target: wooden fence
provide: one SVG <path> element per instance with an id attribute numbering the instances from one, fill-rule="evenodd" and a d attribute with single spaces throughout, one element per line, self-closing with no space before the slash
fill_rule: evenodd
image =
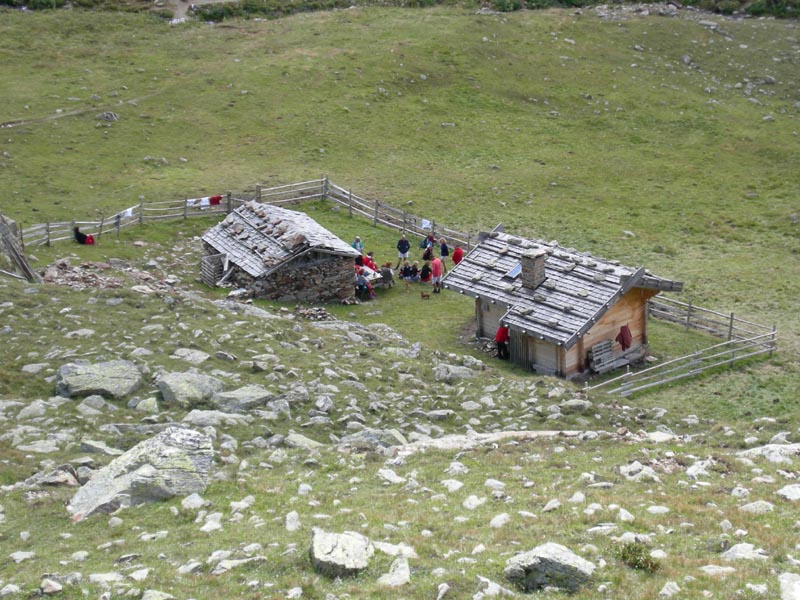
<path id="1" fill-rule="evenodd" d="M 764 333 L 747 338 L 735 337 L 729 340 L 640 371 L 629 371 L 620 376 L 586 388 L 587 391 L 603 390 L 611 394 L 627 396 L 635 392 L 670 383 L 682 379 L 695 376 L 705 371 L 727 365 L 731 367 L 738 361 L 766 353 L 771 355 L 777 348 L 777 333 L 774 327 L 769 333 Z"/>
<path id="2" fill-rule="evenodd" d="M 127 227 L 165 219 L 184 219 L 215 214 L 226 214 L 250 200 L 277 205 L 299 204 L 307 201 L 328 200 L 346 208 L 350 214 L 369 219 L 375 225 L 384 225 L 414 236 L 424 237 L 430 234 L 447 239 L 450 245 L 460 244 L 467 250 L 471 248 L 476 239 L 474 235 L 457 231 L 376 200 L 370 201 L 360 197 L 322 177 L 318 179 L 265 188 L 256 184 L 255 196 L 249 198 L 235 197 L 229 192 L 218 205 L 212 205 L 204 198 L 175 200 L 156 202 L 142 202 L 108 217 L 95 221 L 50 222 L 35 225 L 19 230 L 19 242 L 22 247 L 31 246 L 50 245 L 55 242 L 73 240 L 73 228 L 78 225 L 83 233 L 91 234 L 97 239 L 106 234 L 119 234 L 121 230 Z"/>
<path id="3" fill-rule="evenodd" d="M 373 225 L 383 225 L 411 235 L 423 238 L 431 234 L 438 238 L 445 237 L 451 247 L 460 244 L 466 250 L 470 249 L 476 239 L 476 236 L 449 228 L 437 223 L 433 220 L 425 219 L 376 200 L 368 201 L 353 194 L 351 190 L 346 190 L 326 180 L 326 199 L 335 202 L 348 209 L 350 215 L 356 214 L 372 221 Z"/>
<path id="4" fill-rule="evenodd" d="M 657 319 L 681 325 L 687 329 L 694 329 L 721 338 L 729 340 L 740 339 L 748 339 L 758 335 L 773 332 L 774 328 L 758 324 L 735 317 L 733 312 L 726 314 L 693 305 L 691 301 L 686 303 L 664 296 L 660 295 L 648 301 L 648 316 Z"/>

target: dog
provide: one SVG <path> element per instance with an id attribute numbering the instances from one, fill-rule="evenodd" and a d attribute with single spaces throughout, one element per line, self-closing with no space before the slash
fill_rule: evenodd
<path id="1" fill-rule="evenodd" d="M 422 299 L 430 299 L 431 296 L 430 293 L 427 293 L 423 291 L 420 292 L 421 298 Z"/>

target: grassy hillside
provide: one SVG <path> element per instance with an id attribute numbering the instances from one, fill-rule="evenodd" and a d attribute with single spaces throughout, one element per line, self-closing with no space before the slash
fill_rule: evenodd
<path id="1" fill-rule="evenodd" d="M 68 244 L 28 250 L 38 268 L 66 255 L 73 263 L 123 261 L 86 267 L 86 272 L 120 278 L 119 287 L 78 291 L 0 279 L 0 485 L 0 544 L 4 549 L 0 579 L 33 594 L 43 574 L 125 570 L 116 559 L 129 553 L 152 573 L 142 585 L 185 597 L 286 598 L 298 586 L 308 598 L 399 597 L 375 582 L 392 561 L 383 555 L 356 581 L 333 582 L 314 575 L 305 555 L 310 528 L 359 529 L 374 539 L 412 544 L 419 554 L 405 598 L 434 598 L 441 582 L 451 586 L 450 598 L 473 597 L 478 575 L 501 581 L 503 562 L 517 550 L 554 538 L 604 566 L 584 598 L 654 597 L 669 580 L 696 596 L 757 597 L 747 584 L 767 586 L 767 597 L 778 597 L 776 573 L 796 569 L 791 536 L 797 507 L 774 496 L 797 469 L 741 459 L 733 451 L 798 435 L 800 240 L 798 24 L 792 21 L 734 20 L 685 11 L 674 17 L 642 16 L 633 9 L 520 12 L 499 16 L 439 7 L 425 10 L 362 8 L 269 21 L 248 20 L 174 26 L 139 14 L 4 11 L 0 20 L 0 213 L 26 224 L 108 216 L 139 202 L 189 197 L 328 176 L 336 183 L 458 229 L 477 231 L 503 223 L 509 232 L 550 239 L 686 282 L 686 297 L 699 304 L 779 327 L 781 352 L 769 359 L 621 401 L 597 394 L 588 409 L 552 418 L 561 400 L 584 397 L 570 385 L 498 364 L 463 342 L 472 314 L 472 304 L 449 293 L 424 304 L 396 289 L 380 294 L 376 302 L 329 310 L 353 325 L 350 331 L 323 331 L 290 316 L 294 307 L 261 303 L 277 320 L 226 312 L 213 302 L 222 294 L 197 285 L 198 236 L 210 222 L 159 223 L 86 248 Z M 205 496 L 225 517 L 222 533 L 201 536 L 196 516 L 175 500 L 123 513 L 122 528 L 112 530 L 103 516 L 70 528 L 63 508 L 71 489 L 31 493 L 14 484 L 35 473 L 82 456 L 80 440 L 91 435 L 123 450 L 184 413 L 162 405 L 156 415 L 135 410 L 135 402 L 157 395 L 150 379 L 138 397 L 98 416 L 52 400 L 55 369 L 66 360 L 135 357 L 148 374 L 188 368 L 172 353 L 182 347 L 235 354 L 240 360 L 208 362 L 229 388 L 259 382 L 282 394 L 300 387 L 314 392 L 274 420 L 217 427 L 218 475 Z M 329 445 L 347 432 L 353 410 L 372 427 L 396 427 L 410 438 L 513 429 L 601 430 L 599 438 L 517 442 L 449 454 L 421 454 L 403 459 L 327 449 L 319 453 L 262 445 L 259 439 L 298 430 Z M 346 240 L 359 233 L 380 258 L 392 258 L 396 234 L 314 203 L 303 208 Z M 620 541 L 587 530 L 616 519 L 621 506 L 636 516 L 623 530 L 652 537 L 642 544 L 667 554 L 655 575 L 620 553 Z M 736 576 L 715 580 L 697 571 L 739 540 L 765 548 L 767 561 L 736 562 Z M 662 359 L 688 352 L 701 340 L 660 324 L 651 331 L 654 354 Z M 445 384 L 434 379 L 435 365 L 489 360 L 474 382 Z M 221 577 L 212 574 L 211 553 L 224 548 L 239 559 L 255 551 L 267 560 Z M 778 507 L 760 518 L 741 514 L 742 488 Z M 655 468 L 660 480 L 630 483 L 619 469 L 637 459 Z M 470 467 L 462 492 L 444 492 L 450 461 L 461 460 Z M 319 412 L 315 393 L 332 395 L 331 425 L 310 421 Z M 176 288 L 147 297 L 129 288 L 150 278 Z M 48 456 L 18 448 L 42 436 L 59 447 Z M 401 488 L 382 483 L 376 471 L 388 465 L 408 480 Z M 64 593 L 100 596 L 103 585 L 85 579 Z M 253 372 L 252 356 L 273 354 L 281 369 Z M 658 429 L 677 435 L 661 446 L 635 432 Z M 240 518 L 228 506 L 250 494 L 258 499 Z M 288 534 L 283 518 L 296 509 L 304 526 Z M 700 457 L 712 457 L 705 475 L 685 474 Z M 195 560 L 203 564 L 195 575 L 176 576 L 177 569 Z M 341 370 L 338 392 L 325 391 L 333 367 Z M 471 494 L 491 499 L 474 511 L 463 504 Z M 7 555 L 26 549 L 37 554 L 18 565 Z M 502 496 L 486 489 L 489 478 L 507 482 Z M 487 525 L 502 512 L 513 516 L 505 528 Z M 125 579 L 118 595 L 140 586 Z M 299 494 L 299 483 L 310 482 L 312 495 Z M 18 416 L 31 403 L 43 413 Z M 670 513 L 648 512 L 652 505 L 667 505 Z M 165 529 L 167 538 L 141 537 Z M 544 511 L 553 498 L 564 506 Z"/>

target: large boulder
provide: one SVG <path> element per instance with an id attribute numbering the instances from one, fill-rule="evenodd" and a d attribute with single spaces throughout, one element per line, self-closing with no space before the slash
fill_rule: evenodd
<path id="1" fill-rule="evenodd" d="M 318 572 L 333 577 L 352 576 L 367 568 L 370 559 L 374 553 L 374 547 L 366 537 L 356 532 L 331 533 L 315 527 L 313 531 L 309 554 L 313 567 Z"/>
<path id="2" fill-rule="evenodd" d="M 74 521 L 79 521 L 95 512 L 110 513 L 120 508 L 180 496 L 203 492 L 206 488 L 213 456 L 212 440 L 206 435 L 190 429 L 171 427 L 153 437 L 138 444 L 97 472 L 73 497 L 68 507 Z"/>
<path id="3" fill-rule="evenodd" d="M 84 397 L 94 395 L 99 395 L 109 398 L 122 398 L 136 391 L 143 383 L 142 374 L 137 366 L 132 362 L 123 360 L 115 360 L 95 364 L 69 363 L 62 365 L 58 370 L 56 380 L 56 392 L 59 396 L 70 397 Z"/>
<path id="4" fill-rule="evenodd" d="M 181 373 L 165 373 L 157 380 L 157 386 L 161 392 L 164 402 L 169 405 L 176 405 L 182 408 L 193 408 L 200 405 L 207 405 L 212 397 L 223 390 L 224 385 L 221 380 L 205 374 L 192 372 L 185 372 Z"/>
<path id="5" fill-rule="evenodd" d="M 515 556 L 509 559 L 504 570 L 504 576 L 525 592 L 537 591 L 547 586 L 555 586 L 566 590 L 572 593 L 588 582 L 596 568 L 594 564 L 580 557 L 564 546 L 556 543 L 548 542 L 529 551 Z"/>

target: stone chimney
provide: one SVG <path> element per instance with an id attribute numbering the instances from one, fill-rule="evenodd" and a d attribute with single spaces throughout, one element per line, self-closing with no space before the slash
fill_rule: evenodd
<path id="1" fill-rule="evenodd" d="M 529 250 L 522 253 L 521 258 L 521 279 L 523 287 L 534 289 L 543 283 L 546 278 L 545 271 L 545 264 L 547 255 L 547 251 L 543 249 Z"/>

